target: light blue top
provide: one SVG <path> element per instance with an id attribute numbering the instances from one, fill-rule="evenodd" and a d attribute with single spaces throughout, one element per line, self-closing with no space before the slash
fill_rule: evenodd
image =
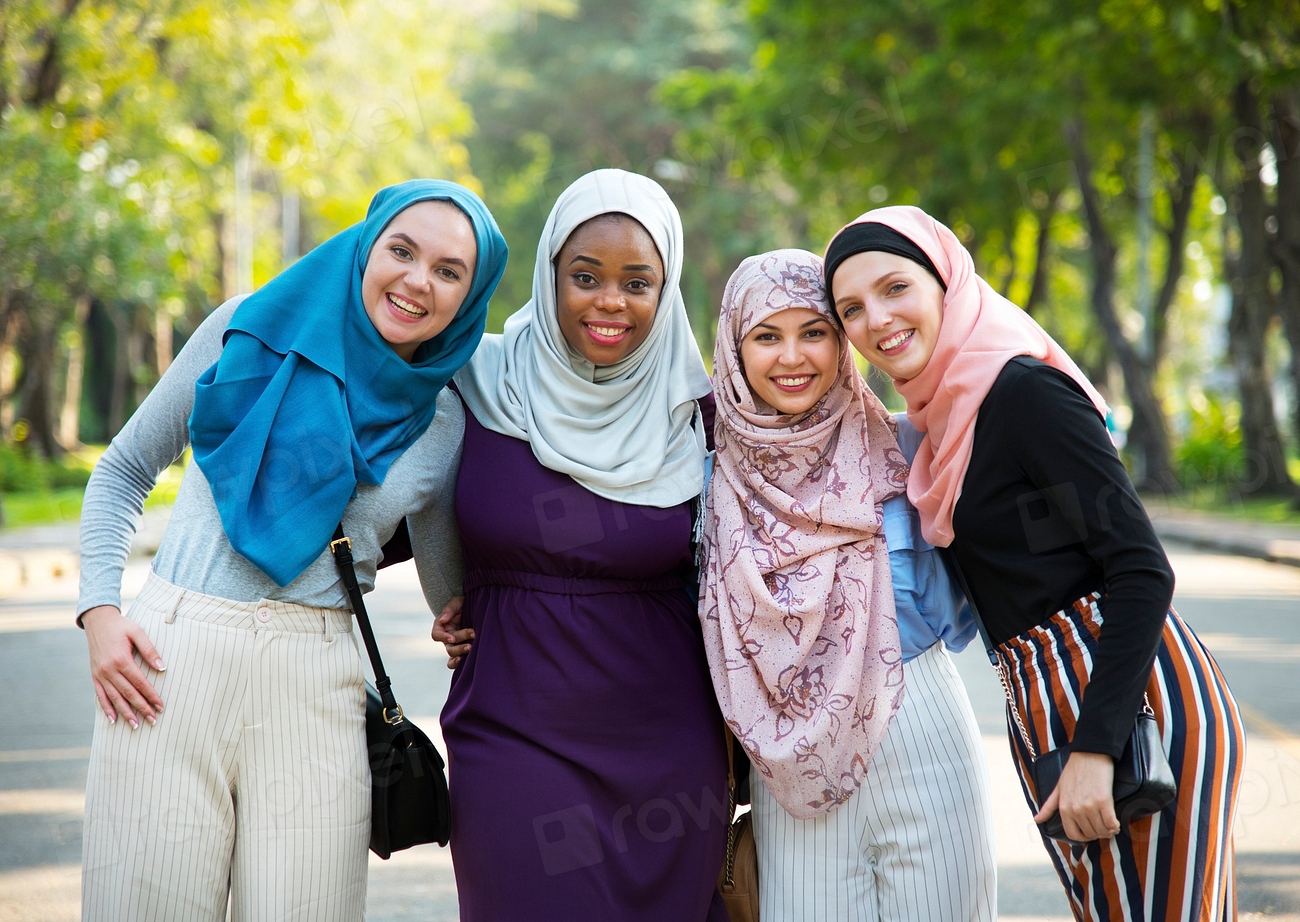
<path id="1" fill-rule="evenodd" d="M 937 550 L 923 539 L 918 512 L 904 493 L 883 503 L 883 522 L 890 563 L 903 661 L 913 659 L 941 640 L 954 653 L 963 650 L 976 635 L 977 630 L 969 608 L 960 590 L 950 578 Z M 905 414 L 896 414 L 899 447 L 910 464 L 923 436 L 907 419 Z"/>

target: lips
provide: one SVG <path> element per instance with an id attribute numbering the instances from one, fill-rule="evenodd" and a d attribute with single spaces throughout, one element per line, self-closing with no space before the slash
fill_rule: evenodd
<path id="1" fill-rule="evenodd" d="M 895 354 L 908 344 L 915 333 L 915 329 L 907 329 L 894 334 L 880 341 L 877 346 L 878 351 L 884 354 Z"/>
<path id="2" fill-rule="evenodd" d="M 814 376 L 809 374 L 804 375 L 774 376 L 770 378 L 774 385 L 783 391 L 795 393 L 805 390 L 810 384 Z"/>
<path id="3" fill-rule="evenodd" d="M 408 321 L 414 321 L 422 319 L 428 315 L 428 310 L 409 300 L 390 292 L 385 296 L 392 314 L 400 319 Z"/>
<path id="4" fill-rule="evenodd" d="M 594 323 L 583 321 L 582 325 L 589 338 L 598 345 L 607 346 L 617 345 L 627 338 L 632 329 L 631 325 L 614 322 L 606 322 Z"/>

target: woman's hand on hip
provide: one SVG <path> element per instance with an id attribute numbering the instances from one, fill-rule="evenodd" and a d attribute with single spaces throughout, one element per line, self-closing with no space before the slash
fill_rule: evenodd
<path id="1" fill-rule="evenodd" d="M 1059 810 L 1066 835 L 1074 841 L 1085 842 L 1115 836 L 1120 830 L 1120 824 L 1116 816 L 1113 799 L 1114 761 L 1110 756 L 1098 753 L 1078 752 L 1070 754 L 1057 785 L 1034 819 L 1038 822 L 1045 821 Z"/>
<path id="2" fill-rule="evenodd" d="M 444 608 L 434 623 L 431 632 L 432 639 L 443 644 L 448 656 L 448 668 L 454 669 L 470 650 L 475 635 L 472 628 L 461 628 L 461 622 L 464 596 L 455 596 Z"/>
<path id="3" fill-rule="evenodd" d="M 155 670 L 162 671 L 166 668 L 158 652 L 140 625 L 124 617 L 116 606 L 99 606 L 85 611 L 81 618 L 88 643 L 91 671 L 96 697 L 108 720 L 115 723 L 119 713 L 135 730 L 140 726 L 137 714 L 152 724 L 163 707 L 162 699 L 136 661 L 135 652 Z"/>

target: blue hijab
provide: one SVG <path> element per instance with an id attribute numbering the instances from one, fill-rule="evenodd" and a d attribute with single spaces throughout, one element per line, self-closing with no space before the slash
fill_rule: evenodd
<path id="1" fill-rule="evenodd" d="M 227 536 L 233 547 L 282 587 L 292 581 L 323 553 L 359 483 L 381 485 L 391 464 L 426 431 L 435 413 L 437 394 L 474 352 L 484 332 L 488 303 L 504 271 L 508 248 L 490 212 L 476 194 L 455 183 L 437 180 L 414 180 L 382 189 L 370 202 L 366 219 L 323 243 L 239 304 L 225 333 L 220 359 L 199 378 L 189 426 L 194 459 L 208 481 Z M 372 245 L 394 217 L 409 206 L 425 200 L 448 200 L 470 218 L 478 246 L 471 290 L 447 329 L 420 345 L 409 365 L 384 341 L 367 316 L 361 297 L 363 273 Z"/>

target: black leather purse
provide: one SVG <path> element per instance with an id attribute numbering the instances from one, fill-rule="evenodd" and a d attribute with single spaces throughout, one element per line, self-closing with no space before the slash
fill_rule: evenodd
<path id="1" fill-rule="evenodd" d="M 366 735 L 372 778 L 372 825 L 369 847 L 382 859 L 388 859 L 392 852 L 434 842 L 446 846 L 450 833 L 450 803 L 443 759 L 426 735 L 406 718 L 391 689 L 391 680 L 385 671 L 355 573 L 351 545 L 340 524 L 329 547 L 347 590 L 376 678 L 375 685 L 366 684 Z"/>
<path id="2" fill-rule="evenodd" d="M 1120 758 L 1115 762 L 1113 792 L 1115 812 L 1122 827 L 1160 811 L 1177 798 L 1177 785 L 1165 752 L 1153 710 L 1144 695 L 1144 704 Z M 988 635 L 973 596 L 955 556 L 949 548 L 943 548 L 941 558 L 965 595 L 989 659 L 1000 680 L 1012 716 L 1030 758 L 1030 771 L 1039 804 L 1045 802 L 1055 788 L 1069 756 L 1069 744 L 1038 756 L 1028 734 L 1016 704 L 1006 671 Z M 1066 835 L 1059 811 L 1037 826 L 1046 837 L 1079 845 L 1086 844 L 1071 839 Z"/>

